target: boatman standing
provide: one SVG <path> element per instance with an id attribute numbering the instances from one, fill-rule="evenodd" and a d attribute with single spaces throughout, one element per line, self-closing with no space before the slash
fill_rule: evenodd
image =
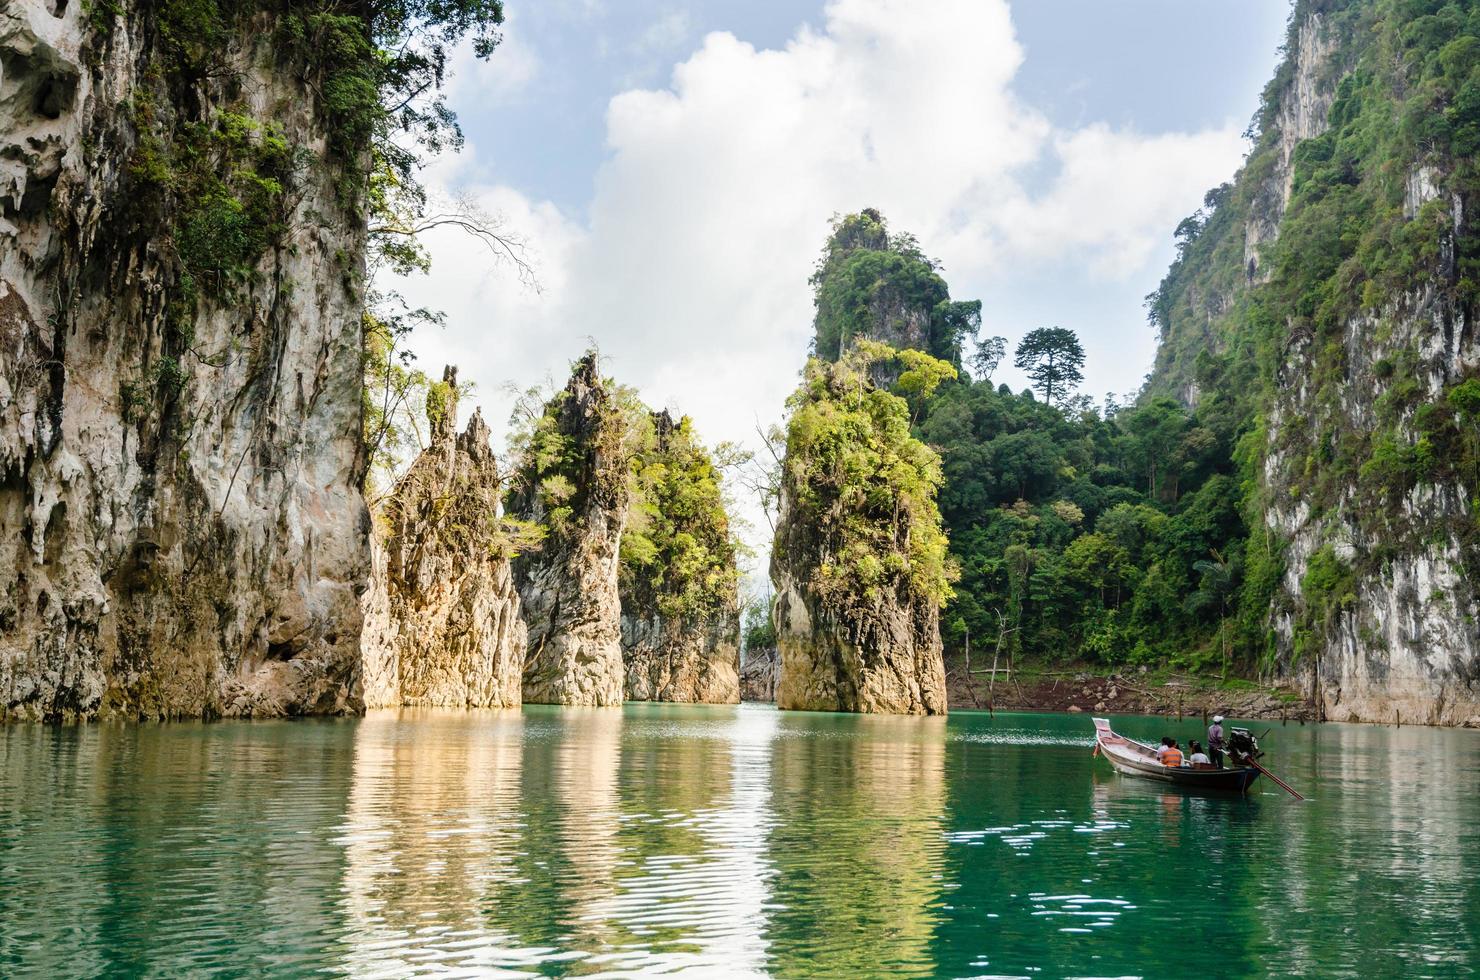
<path id="1" fill-rule="evenodd" d="M 1222 724 L 1223 720 L 1223 715 L 1215 715 L 1208 729 L 1207 749 L 1212 763 L 1215 767 L 1222 768 L 1224 763 L 1224 736 Z"/>

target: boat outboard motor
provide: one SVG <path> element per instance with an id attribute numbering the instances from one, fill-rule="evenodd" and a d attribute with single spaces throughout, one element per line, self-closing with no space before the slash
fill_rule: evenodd
<path id="1" fill-rule="evenodd" d="M 1263 754 L 1259 749 L 1256 738 L 1250 730 L 1241 728 L 1232 728 L 1228 739 L 1227 750 L 1231 765 L 1235 768 L 1247 767 L 1252 760 L 1256 760 Z"/>

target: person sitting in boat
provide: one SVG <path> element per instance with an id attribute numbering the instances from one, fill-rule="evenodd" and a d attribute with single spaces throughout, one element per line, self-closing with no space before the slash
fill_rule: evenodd
<path id="1" fill-rule="evenodd" d="M 1204 752 L 1200 743 L 1196 740 L 1192 740 L 1189 745 L 1190 753 L 1188 760 L 1189 764 L 1194 767 L 1200 767 L 1204 766 L 1211 767 L 1211 762 L 1209 756 Z"/>
<path id="2" fill-rule="evenodd" d="M 1183 754 L 1177 746 L 1176 741 L 1170 737 L 1162 737 L 1161 746 L 1156 753 L 1157 760 L 1162 764 L 1169 767 L 1181 767 L 1183 763 Z"/>
<path id="3" fill-rule="evenodd" d="M 1208 729 L 1208 748 L 1212 763 L 1219 768 L 1223 767 L 1225 743 L 1222 723 L 1224 719 L 1222 715 L 1214 715 L 1211 724 Z"/>

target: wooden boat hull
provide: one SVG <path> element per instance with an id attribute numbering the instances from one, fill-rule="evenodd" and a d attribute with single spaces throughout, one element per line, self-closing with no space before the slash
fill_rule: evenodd
<path id="1" fill-rule="evenodd" d="M 1118 773 L 1153 780 L 1195 790 L 1212 792 L 1245 793 L 1259 775 L 1259 770 L 1250 768 L 1197 769 L 1185 767 L 1167 767 L 1156 760 L 1154 748 L 1114 733 L 1107 719 L 1094 718 L 1098 750 Z"/>

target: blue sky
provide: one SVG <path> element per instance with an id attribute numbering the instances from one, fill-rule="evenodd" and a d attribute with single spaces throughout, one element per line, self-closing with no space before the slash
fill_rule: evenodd
<path id="1" fill-rule="evenodd" d="M 457 100 L 465 131 L 481 157 L 478 172 L 580 214 L 589 202 L 595 169 L 605 155 L 605 114 L 609 98 L 626 88 L 663 86 L 672 67 L 710 31 L 727 30 L 761 48 L 781 48 L 801 24 L 820 24 L 823 3 L 723 0 L 700 3 L 629 0 L 618 14 L 598 5 L 572 2 L 522 3 L 509 3 L 511 42 L 533 53 L 540 67 L 519 93 L 485 101 L 485 94 Z M 1186 130 L 1252 117 L 1256 97 L 1273 70 L 1275 50 L 1282 39 L 1289 4 L 1273 0 L 1032 0 L 1012 4 L 1012 20 L 1027 55 L 1014 86 L 1022 97 L 1064 127 L 1095 121 L 1137 126 L 1150 132 Z"/>
<path id="2" fill-rule="evenodd" d="M 437 162 L 429 176 L 440 193 L 469 196 L 530 244 L 540 289 L 530 289 L 453 234 L 432 240 L 433 273 L 399 286 L 415 300 L 446 309 L 447 325 L 414 338 L 425 367 L 457 362 L 497 432 L 508 412 L 507 383 L 523 387 L 564 374 L 570 361 L 593 341 L 604 351 L 609 372 L 639 388 L 650 403 L 691 414 L 707 439 L 747 439 L 755 423 L 777 421 L 807 351 L 811 312 L 808 276 L 834 213 L 873 206 L 942 261 L 955 298 L 983 300 L 986 330 L 1015 340 L 1033 327 L 1055 324 L 1078 330 L 1089 354 L 1084 391 L 1096 397 L 1137 388 L 1155 351 L 1140 303 L 1171 261 L 1171 228 L 1199 205 L 1205 190 L 1232 177 L 1247 146 L 1240 136 L 1274 67 L 1289 8 L 1280 0 L 836 0 L 826 3 L 545 0 L 539 4 L 509 0 L 505 42 L 487 64 L 461 58 L 450 91 L 468 140 L 463 154 Z M 1010 369 L 998 379 L 1022 384 Z"/>

